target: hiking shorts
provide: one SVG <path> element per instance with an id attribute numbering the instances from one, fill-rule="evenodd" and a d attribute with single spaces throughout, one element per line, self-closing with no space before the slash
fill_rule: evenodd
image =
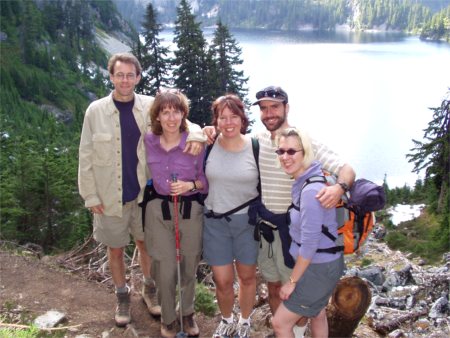
<path id="1" fill-rule="evenodd" d="M 333 261 L 324 263 L 310 264 L 305 271 L 303 275 L 297 283 L 294 290 L 288 299 L 283 302 L 288 310 L 301 316 L 312 317 L 317 316 L 322 309 L 327 305 L 336 285 L 344 272 L 344 260 L 342 254 L 339 258 Z"/>
<path id="2" fill-rule="evenodd" d="M 255 265 L 257 261 L 259 243 L 253 238 L 254 226 L 248 224 L 248 213 L 242 214 L 233 214 L 229 216 L 230 220 L 229 222 L 224 218 L 210 218 L 204 217 L 203 242 L 203 257 L 210 266 L 219 266 L 231 264 L 235 260 L 242 264 L 249 265 Z"/>
<path id="3" fill-rule="evenodd" d="M 130 241 L 130 234 L 133 236 L 134 240 L 144 241 L 144 234 L 142 224 L 142 212 L 136 199 L 123 205 L 122 212 L 122 217 L 102 215 L 100 214 L 94 214 L 93 231 L 94 239 L 99 242 L 111 248 L 121 248 L 127 246 Z"/>
<path id="4" fill-rule="evenodd" d="M 285 265 L 284 260 L 281 241 L 278 231 L 273 231 L 274 237 L 274 241 L 269 244 L 261 235 L 261 248 L 259 249 L 258 260 L 258 264 L 259 270 L 263 277 L 266 282 L 280 282 L 284 283 L 288 281 L 291 274 L 292 270 Z"/>

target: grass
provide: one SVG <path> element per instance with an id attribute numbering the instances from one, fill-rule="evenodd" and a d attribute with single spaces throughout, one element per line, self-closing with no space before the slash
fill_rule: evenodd
<path id="1" fill-rule="evenodd" d="M 440 263 L 442 259 L 442 255 L 449 250 L 447 242 L 440 237 L 440 225 L 442 221 L 438 216 L 429 214 L 425 210 L 420 217 L 413 220 L 401 223 L 397 227 L 388 229 L 388 233 L 385 239 L 388 245 L 392 249 L 404 252 L 410 252 L 413 256 L 422 258 L 428 261 L 429 264 L 433 264 Z"/>

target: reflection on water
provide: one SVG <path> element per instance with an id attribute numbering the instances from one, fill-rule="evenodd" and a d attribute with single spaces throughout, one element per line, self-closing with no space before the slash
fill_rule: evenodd
<path id="1" fill-rule="evenodd" d="M 250 40 L 268 39 L 272 42 L 289 44 L 304 43 L 366 43 L 389 42 L 401 42 L 405 37 L 404 33 L 386 32 L 369 33 L 363 32 L 335 31 L 331 32 L 305 31 L 283 31 L 261 30 L 251 30 L 238 29 L 232 30 L 232 34 L 239 37 L 239 42 L 246 42 Z"/>

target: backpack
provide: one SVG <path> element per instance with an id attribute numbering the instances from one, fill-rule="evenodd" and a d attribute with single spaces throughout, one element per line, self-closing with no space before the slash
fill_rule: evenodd
<path id="1" fill-rule="evenodd" d="M 335 247 L 322 249 L 318 249 L 317 252 L 335 253 L 341 251 L 345 254 L 351 254 L 356 252 L 364 243 L 371 232 L 375 221 L 374 211 L 380 210 L 384 207 L 386 198 L 384 188 L 366 179 L 358 179 L 353 184 L 349 192 L 344 194 L 336 207 L 337 220 L 338 224 L 338 239 L 330 233 L 326 225 L 322 225 L 322 233 L 328 237 L 336 243 Z M 313 176 L 306 180 L 302 187 L 302 191 L 306 185 L 316 182 L 321 182 L 327 185 L 335 185 L 336 179 L 334 176 L 325 174 L 324 176 Z M 293 203 L 292 207 L 299 211 L 300 201 L 297 208 Z"/>

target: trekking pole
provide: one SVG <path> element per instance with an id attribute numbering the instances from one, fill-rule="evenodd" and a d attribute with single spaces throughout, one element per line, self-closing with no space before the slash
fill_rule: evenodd
<path id="1" fill-rule="evenodd" d="M 181 266 L 180 242 L 179 225 L 178 212 L 178 196 L 174 194 L 173 198 L 174 204 L 174 212 L 175 234 L 176 253 L 177 271 L 178 282 L 179 298 L 179 306 L 180 328 L 180 332 L 177 333 L 176 337 L 186 337 L 183 326 L 182 303 L 181 279 L 181 269 L 180 264 Z M 172 182 L 177 182 L 177 174 L 172 174 Z"/>

